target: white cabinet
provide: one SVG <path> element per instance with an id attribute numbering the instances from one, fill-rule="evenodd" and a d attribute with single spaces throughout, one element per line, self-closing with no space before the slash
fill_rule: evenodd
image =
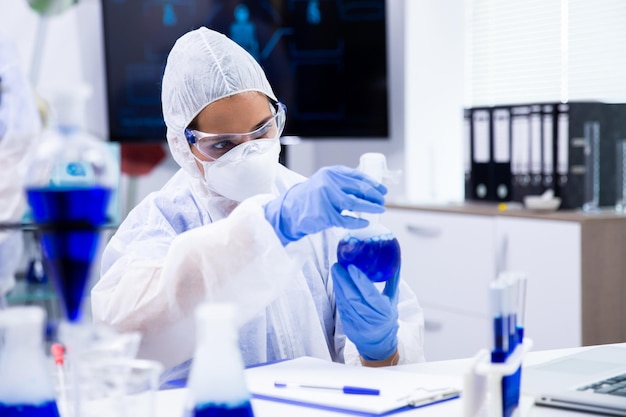
<path id="1" fill-rule="evenodd" d="M 535 350 L 582 346 L 581 303 L 581 226 L 579 222 L 556 221 L 521 218 L 496 217 L 498 241 L 505 242 L 505 253 L 502 266 L 507 269 L 527 273 L 528 279 L 525 326 L 527 336 L 533 339 Z"/>
<path id="2" fill-rule="evenodd" d="M 425 320 L 425 352 L 428 360 L 439 360 L 472 356 L 480 347 L 486 347 L 489 327 L 487 289 L 488 282 L 495 276 L 496 267 L 494 246 L 495 223 L 491 217 L 459 214 L 438 213 L 399 209 L 388 209 L 380 221 L 394 232 L 401 246 L 402 256 L 402 276 L 415 292 L 424 310 Z"/>
<path id="3" fill-rule="evenodd" d="M 490 348 L 491 321 L 489 316 L 488 283 L 504 270 L 525 272 L 528 277 L 526 320 L 527 336 L 533 339 L 536 350 L 626 341 L 626 326 L 621 325 L 622 320 L 610 317 L 621 313 L 626 290 L 620 272 L 626 268 L 626 260 L 618 246 L 626 236 L 626 216 L 593 217 L 577 213 L 559 213 L 540 215 L 521 211 L 502 213 L 495 207 L 487 209 L 457 208 L 440 209 L 395 206 L 389 207 L 380 220 L 397 235 L 402 251 L 402 276 L 415 292 L 424 310 L 425 320 L 425 348 L 428 361 L 472 356 L 481 348 Z"/>

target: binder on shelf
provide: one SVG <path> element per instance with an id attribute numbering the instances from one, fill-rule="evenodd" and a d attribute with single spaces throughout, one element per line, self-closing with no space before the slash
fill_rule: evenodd
<path id="1" fill-rule="evenodd" d="M 569 144 L 569 106 L 566 104 L 559 104 L 557 107 L 557 112 L 556 116 L 557 120 L 556 133 L 556 173 L 557 177 L 555 185 L 557 191 L 558 190 L 566 186 L 568 181 L 569 167 L 569 154 L 568 150 Z"/>
<path id="2" fill-rule="evenodd" d="M 472 112 L 472 123 L 471 136 L 472 140 L 471 185 L 471 193 L 472 199 L 488 201 L 492 201 L 495 194 L 494 190 L 490 186 L 492 174 L 491 173 L 491 157 L 492 153 L 491 128 L 491 113 L 490 109 L 474 109 Z"/>
<path id="3" fill-rule="evenodd" d="M 530 106 L 514 106 L 511 110 L 511 132 L 512 162 L 511 166 L 512 174 L 512 200 L 517 201 L 523 201 L 523 197 L 528 194 L 528 189 L 530 185 Z"/>
<path id="4" fill-rule="evenodd" d="M 503 108 L 495 108 L 492 113 L 493 137 L 493 182 L 491 187 L 494 191 L 494 201 L 509 201 L 511 197 L 512 182 L 511 177 L 511 134 L 510 109 L 507 107 Z"/>
<path id="5" fill-rule="evenodd" d="M 472 131 L 472 125 L 471 110 L 464 108 L 463 136 L 464 164 L 464 182 L 465 200 L 472 200 L 472 188 L 471 184 L 472 172 L 472 157 L 473 153 L 472 136 L 471 129 Z"/>
<path id="6" fill-rule="evenodd" d="M 544 191 L 549 189 L 554 190 L 555 176 L 556 155 L 555 148 L 557 144 L 554 139 L 556 126 L 554 122 L 555 110 L 555 105 L 544 105 L 542 109 L 542 185 Z"/>
<path id="7" fill-rule="evenodd" d="M 543 146 L 542 145 L 542 121 L 541 106 L 537 105 L 532 105 L 530 113 L 530 175 L 531 177 L 529 194 L 534 195 L 538 195 L 543 192 L 542 157 Z"/>
<path id="8" fill-rule="evenodd" d="M 461 378 L 400 372 L 377 368 L 360 367 L 347 365 L 310 357 L 299 358 L 246 369 L 246 379 L 248 387 L 254 398 L 288 403 L 303 406 L 367 416 L 380 415 L 408 410 L 460 397 Z M 330 390 L 303 388 L 297 386 L 307 385 L 319 387 L 337 387 L 354 386 L 380 390 L 379 395 L 369 395 L 347 394 L 339 390 Z M 282 388 L 286 385 L 296 387 L 292 388 Z"/>

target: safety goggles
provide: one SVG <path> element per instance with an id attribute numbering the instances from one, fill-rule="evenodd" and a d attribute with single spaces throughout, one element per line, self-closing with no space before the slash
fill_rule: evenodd
<path id="1" fill-rule="evenodd" d="M 188 142 L 194 146 L 201 154 L 212 159 L 218 159 L 236 146 L 251 140 L 267 138 L 273 138 L 278 139 L 284 127 L 286 118 L 286 108 L 281 102 L 276 102 L 274 115 L 261 126 L 253 131 L 246 133 L 223 133 L 217 134 L 202 132 L 197 130 L 185 129 L 185 136 Z"/>

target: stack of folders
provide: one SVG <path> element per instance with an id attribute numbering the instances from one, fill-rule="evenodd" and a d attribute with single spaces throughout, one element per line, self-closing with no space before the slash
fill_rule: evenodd
<path id="1" fill-rule="evenodd" d="M 612 205 L 615 200 L 615 187 L 616 164 L 615 152 L 616 142 L 626 137 L 626 104 L 616 103 L 582 102 L 556 103 L 546 103 L 503 105 L 486 107 L 474 107 L 465 109 L 465 195 L 467 200 L 480 201 L 523 201 L 526 195 L 539 195 L 550 189 L 562 200 L 561 208 L 579 208 L 586 202 L 585 185 L 591 178 L 589 159 L 595 138 L 589 135 L 597 135 L 598 147 L 592 156 L 599 161 L 600 188 L 598 197 L 600 205 Z M 587 129 L 588 124 L 593 124 L 596 129 Z"/>
<path id="2" fill-rule="evenodd" d="M 285 403 L 305 407 L 342 412 L 353 415 L 370 416 L 379 416 L 439 403 L 459 397 L 461 382 L 460 378 L 402 372 L 383 369 L 347 365 L 310 357 L 302 357 L 294 359 L 246 369 L 246 378 L 249 389 L 254 398 Z"/>

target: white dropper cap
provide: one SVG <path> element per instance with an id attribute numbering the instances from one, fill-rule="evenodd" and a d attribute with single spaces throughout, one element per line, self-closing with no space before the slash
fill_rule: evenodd
<path id="1" fill-rule="evenodd" d="M 365 153 L 361 155 L 357 169 L 364 173 L 379 183 L 383 181 L 388 172 L 385 155 L 381 153 L 372 153 Z M 379 214 L 359 212 L 359 217 L 368 220 L 372 224 L 378 223 L 380 215 Z"/>
<path id="2" fill-rule="evenodd" d="M 50 92 L 49 96 L 49 100 L 51 107 L 54 120 L 59 127 L 64 128 L 79 128 L 84 126 L 84 120 L 86 103 L 92 93 L 91 87 L 85 83 L 80 83 L 76 85 L 60 88 Z"/>
<path id="3" fill-rule="evenodd" d="M 366 153 L 361 155 L 358 168 L 361 171 L 371 177 L 378 182 L 381 183 L 387 172 L 386 158 L 384 154 L 380 153 Z"/>

